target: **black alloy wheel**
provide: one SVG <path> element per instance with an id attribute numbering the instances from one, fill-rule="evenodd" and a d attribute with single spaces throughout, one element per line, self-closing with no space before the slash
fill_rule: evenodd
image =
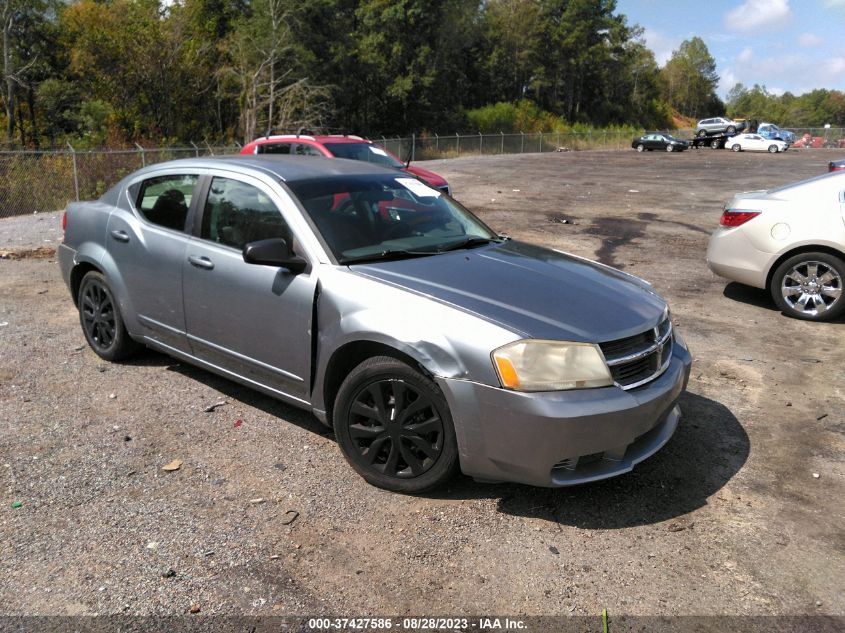
<path id="1" fill-rule="evenodd" d="M 447 404 L 437 385 L 427 377 L 399 360 L 388 357 L 377 357 L 366 360 L 351 372 L 339 389 L 333 414 L 336 436 L 347 460 L 367 481 L 381 488 L 408 493 L 421 492 L 440 485 L 451 477 L 457 465 L 457 445 Z"/>
<path id="2" fill-rule="evenodd" d="M 94 270 L 85 275 L 80 285 L 78 297 L 78 307 L 82 329 L 89 346 L 102 358 L 112 361 L 127 357 L 139 347 L 129 336 L 125 328 L 118 305 L 102 274 Z"/>

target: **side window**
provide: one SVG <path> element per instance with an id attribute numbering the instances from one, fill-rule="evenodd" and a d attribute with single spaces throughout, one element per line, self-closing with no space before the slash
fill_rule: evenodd
<path id="1" fill-rule="evenodd" d="M 212 181 L 205 207 L 202 224 L 201 237 L 210 241 L 241 250 L 245 244 L 254 241 L 280 237 L 290 241 L 291 233 L 279 210 L 266 194 L 254 186 L 235 180 L 215 176 Z"/>
<path id="2" fill-rule="evenodd" d="M 301 143 L 296 146 L 296 154 L 301 155 L 322 156 L 322 153 L 316 148 L 310 145 L 303 143 Z"/>
<path id="3" fill-rule="evenodd" d="M 256 146 L 256 153 L 261 154 L 281 154 L 285 155 L 291 153 L 291 143 L 270 143 L 268 144 L 261 144 Z"/>
<path id="4" fill-rule="evenodd" d="M 198 175 L 170 175 L 158 177 L 143 181 L 140 186 L 136 206 L 144 218 L 152 223 L 166 228 L 183 231 L 185 227 L 188 211 L 198 179 Z"/>

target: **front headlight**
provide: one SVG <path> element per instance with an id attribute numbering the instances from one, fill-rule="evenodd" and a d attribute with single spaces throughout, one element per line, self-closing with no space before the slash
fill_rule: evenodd
<path id="1" fill-rule="evenodd" d="M 522 391 L 553 391 L 610 386 L 613 382 L 610 372 L 597 345 L 592 344 L 545 340 L 521 340 L 504 346 L 494 351 L 492 357 L 501 383 L 504 388 Z"/>

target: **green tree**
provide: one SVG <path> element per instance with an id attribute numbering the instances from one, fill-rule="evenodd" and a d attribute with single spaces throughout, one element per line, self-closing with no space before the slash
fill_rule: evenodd
<path id="1" fill-rule="evenodd" d="M 724 106 L 716 95 L 715 90 L 718 84 L 719 78 L 716 72 L 716 63 L 703 40 L 697 36 L 689 40 L 685 40 L 674 53 L 661 72 L 663 97 L 671 106 L 684 115 L 696 118 L 721 114 Z"/>

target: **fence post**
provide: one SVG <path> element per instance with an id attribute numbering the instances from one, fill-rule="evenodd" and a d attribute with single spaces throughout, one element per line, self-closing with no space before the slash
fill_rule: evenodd
<path id="1" fill-rule="evenodd" d="M 460 135 L 457 131 L 456 134 L 456 141 L 457 155 L 460 156 Z"/>
<path id="2" fill-rule="evenodd" d="M 524 134 L 521 130 L 520 132 L 521 138 L 521 149 L 520 153 L 524 153 Z"/>
<path id="3" fill-rule="evenodd" d="M 605 129 L 603 133 L 604 135 L 603 148 L 606 149 L 607 147 L 607 129 Z"/>
<path id="4" fill-rule="evenodd" d="M 413 162 L 415 159 L 415 151 L 416 139 L 415 132 L 412 132 L 412 136 L 411 159 Z"/>
<path id="5" fill-rule="evenodd" d="M 69 142 L 67 142 L 67 146 L 68 146 L 71 152 L 72 157 L 73 177 L 74 181 L 75 197 L 76 201 L 80 200 L 79 190 L 78 175 L 76 154 L 75 150 Z"/>
<path id="6" fill-rule="evenodd" d="M 139 150 L 141 153 L 141 157 L 142 167 L 146 167 L 145 156 L 145 151 L 143 147 L 139 145 L 136 141 L 135 145 Z"/>
<path id="7" fill-rule="evenodd" d="M 557 133 L 557 138 L 556 149 L 562 148 L 561 147 L 561 134 L 559 130 Z"/>
<path id="8" fill-rule="evenodd" d="M 481 132 L 479 130 L 479 154 L 483 154 L 483 136 Z"/>
<path id="9" fill-rule="evenodd" d="M 501 147 L 500 152 L 503 156 L 504 152 L 504 134 L 500 129 L 501 141 Z"/>
<path id="10" fill-rule="evenodd" d="M 543 134 L 541 131 L 539 134 L 539 150 L 541 154 L 543 150 Z"/>
<path id="11" fill-rule="evenodd" d="M 195 151 L 195 157 L 199 157 L 199 149 L 197 145 L 192 141 L 190 141 L 191 145 L 194 147 Z"/>
<path id="12" fill-rule="evenodd" d="M 437 133 L 435 133 L 436 143 L 436 153 L 438 156 L 439 158 L 439 137 Z"/>

